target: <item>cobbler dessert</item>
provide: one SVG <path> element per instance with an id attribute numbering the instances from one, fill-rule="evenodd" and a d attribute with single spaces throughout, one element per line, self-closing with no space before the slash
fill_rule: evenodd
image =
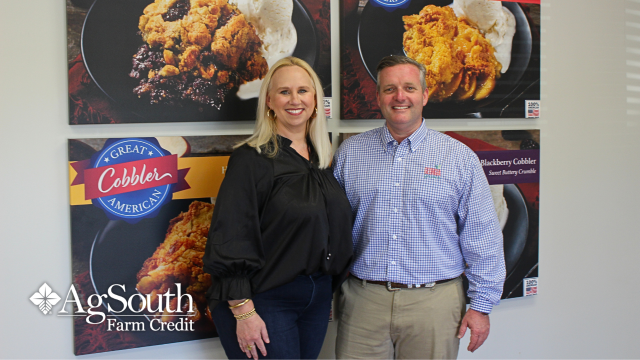
<path id="1" fill-rule="evenodd" d="M 403 43 L 407 56 L 425 65 L 427 71 L 426 80 L 429 91 L 429 100 L 435 102 L 450 101 L 481 100 L 489 96 L 496 86 L 496 79 L 500 78 L 502 66 L 495 56 L 495 50 L 491 44 L 479 30 L 470 24 L 469 20 L 464 17 L 458 18 L 452 8 L 448 6 L 439 7 L 434 5 L 426 5 L 419 14 L 403 16 L 406 31 L 403 36 Z"/>
<path id="2" fill-rule="evenodd" d="M 262 42 L 256 33 L 254 26 L 249 23 L 237 7 L 224 0 L 157 0 L 145 8 L 139 22 L 139 33 L 145 42 L 133 57 L 133 68 L 129 76 L 140 80 L 139 85 L 133 89 L 138 98 L 146 98 L 153 104 L 183 105 L 188 102 L 212 106 L 219 109 L 227 94 L 247 82 L 263 78 L 268 70 L 267 62 L 261 53 Z"/>

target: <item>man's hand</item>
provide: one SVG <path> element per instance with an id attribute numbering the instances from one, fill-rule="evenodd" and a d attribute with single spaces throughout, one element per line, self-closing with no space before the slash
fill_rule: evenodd
<path id="1" fill-rule="evenodd" d="M 469 309 L 463 318 L 461 324 L 459 331 L 458 338 L 462 338 L 465 334 L 468 326 L 471 332 L 469 345 L 467 349 L 468 351 L 473 352 L 481 346 L 487 338 L 489 334 L 490 328 L 489 315 L 470 309 Z"/>

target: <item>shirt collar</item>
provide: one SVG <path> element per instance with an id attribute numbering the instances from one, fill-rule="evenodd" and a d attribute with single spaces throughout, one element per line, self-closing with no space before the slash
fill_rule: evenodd
<path id="1" fill-rule="evenodd" d="M 276 135 L 280 149 L 286 150 L 297 155 L 296 150 L 291 147 L 292 141 L 282 135 L 276 134 Z M 312 142 L 307 135 L 307 143 L 309 148 L 310 154 L 310 163 L 316 164 L 319 162 L 318 157 Z"/>
<path id="2" fill-rule="evenodd" d="M 278 134 L 276 134 L 277 139 L 280 147 L 289 148 L 292 143 L 293 142 L 289 139 L 285 137 Z"/>
<path id="3" fill-rule="evenodd" d="M 427 130 L 424 119 L 423 119 L 421 124 L 419 128 L 410 135 L 405 141 L 408 141 L 410 151 L 413 152 L 418 148 L 422 141 L 426 138 Z M 396 141 L 393 137 L 385 124 L 382 128 L 381 139 L 384 151 L 388 151 L 389 147 L 395 144 Z"/>

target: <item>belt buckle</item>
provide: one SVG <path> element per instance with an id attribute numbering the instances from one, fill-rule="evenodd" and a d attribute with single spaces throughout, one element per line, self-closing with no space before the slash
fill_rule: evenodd
<path id="1" fill-rule="evenodd" d="M 391 286 L 392 282 L 388 281 L 387 280 L 386 286 L 388 291 L 392 292 L 394 291 L 398 291 L 402 289 L 400 288 L 395 288 Z"/>

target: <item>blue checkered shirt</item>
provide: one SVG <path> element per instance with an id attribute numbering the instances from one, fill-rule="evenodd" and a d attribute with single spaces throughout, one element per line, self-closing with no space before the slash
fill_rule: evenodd
<path id="1" fill-rule="evenodd" d="M 426 127 L 424 121 L 419 129 L 398 145 L 385 126 L 349 138 L 339 147 L 334 160 L 334 175 L 345 191 L 351 204 L 355 220 L 353 231 L 354 251 L 354 262 L 351 269 L 352 274 L 362 279 L 410 284 L 423 284 L 456 277 L 465 272 L 470 284 L 468 294 L 471 299 L 471 308 L 488 314 L 494 305 L 498 304 L 502 293 L 505 271 L 502 234 L 493 204 L 488 182 L 475 153 L 457 140 Z"/>

